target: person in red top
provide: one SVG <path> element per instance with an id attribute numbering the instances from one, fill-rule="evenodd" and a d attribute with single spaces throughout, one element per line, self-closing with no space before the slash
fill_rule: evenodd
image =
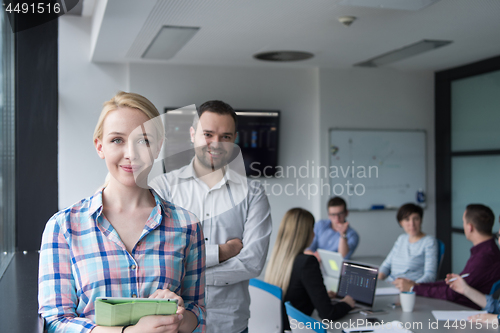
<path id="1" fill-rule="evenodd" d="M 494 222 L 494 215 L 492 211 L 489 207 L 479 204 L 469 204 L 463 215 L 463 223 L 464 233 L 467 239 L 472 242 L 473 246 L 470 250 L 471 255 L 460 275 L 465 274 L 470 274 L 463 279 L 472 287 L 484 294 L 488 294 L 493 284 L 500 279 L 500 251 L 496 243 L 492 233 L 492 229 Z M 405 291 L 413 290 L 417 295 L 447 300 L 476 309 L 480 309 L 480 307 L 465 296 L 453 291 L 445 281 L 418 284 L 413 281 L 405 279 L 399 287 L 400 290 Z"/>

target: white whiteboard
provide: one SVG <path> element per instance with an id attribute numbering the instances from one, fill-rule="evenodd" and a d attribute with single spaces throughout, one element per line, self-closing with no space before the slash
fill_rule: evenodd
<path id="1" fill-rule="evenodd" d="M 417 203 L 417 192 L 421 190 L 426 193 L 426 131 L 366 130 L 330 129 L 329 164 L 330 187 L 332 196 L 338 195 L 346 199 L 349 210 L 392 209 L 396 209 L 403 204 L 410 202 Z"/>

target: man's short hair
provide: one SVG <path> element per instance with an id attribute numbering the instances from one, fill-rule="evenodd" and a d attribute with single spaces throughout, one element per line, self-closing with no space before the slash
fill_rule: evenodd
<path id="1" fill-rule="evenodd" d="M 491 235 L 494 223 L 495 217 L 493 211 L 488 207 L 484 205 L 480 204 L 470 204 L 466 208 L 465 217 L 466 223 L 471 223 L 478 232 L 484 235 Z"/>
<path id="2" fill-rule="evenodd" d="M 419 206 L 412 203 L 408 203 L 403 205 L 399 208 L 399 209 L 396 216 L 398 223 L 400 222 L 414 213 L 417 213 L 420 217 L 421 221 L 423 217 L 423 211 L 422 207 Z"/>
<path id="3" fill-rule="evenodd" d="M 344 207 L 344 211 L 347 211 L 347 205 L 344 199 L 340 197 L 336 196 L 337 197 L 333 197 L 328 201 L 327 208 L 337 206 L 342 206 Z"/>
<path id="4" fill-rule="evenodd" d="M 238 123 L 237 116 L 233 108 L 228 104 L 222 101 L 218 100 L 212 100 L 204 103 L 200 105 L 200 106 L 197 110 L 197 116 L 194 117 L 192 126 L 196 131 L 198 122 L 204 112 L 209 111 L 221 115 L 229 115 L 233 118 L 235 126 L 235 131 L 236 133 Z"/>

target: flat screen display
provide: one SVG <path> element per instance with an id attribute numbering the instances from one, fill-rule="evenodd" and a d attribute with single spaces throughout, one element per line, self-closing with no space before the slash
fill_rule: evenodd
<path id="1" fill-rule="evenodd" d="M 344 297 L 349 294 L 355 301 L 371 307 L 373 303 L 378 274 L 378 268 L 357 263 L 344 261 L 343 263 L 340 281 L 338 291 L 338 297 Z"/>
<path id="2" fill-rule="evenodd" d="M 235 143 L 239 146 L 242 152 L 244 162 L 247 176 L 274 176 L 278 160 L 278 146 L 280 111 L 244 111 L 237 110 L 236 113 L 238 117 L 238 135 Z"/>

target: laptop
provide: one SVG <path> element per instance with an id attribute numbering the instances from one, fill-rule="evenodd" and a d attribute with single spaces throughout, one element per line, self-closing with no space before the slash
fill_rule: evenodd
<path id="1" fill-rule="evenodd" d="M 324 284 L 327 290 L 331 290 L 337 293 L 341 271 L 342 268 L 343 258 L 341 254 L 337 252 L 334 252 L 322 249 L 318 249 L 317 251 L 321 259 L 321 270 L 323 274 L 323 278 Z"/>
<path id="2" fill-rule="evenodd" d="M 349 294 L 356 302 L 355 310 L 366 309 L 371 309 L 373 305 L 374 301 L 378 275 L 378 266 L 374 266 L 350 261 L 344 261 L 342 264 L 341 274 L 337 294 L 337 298 L 342 298 Z"/>

